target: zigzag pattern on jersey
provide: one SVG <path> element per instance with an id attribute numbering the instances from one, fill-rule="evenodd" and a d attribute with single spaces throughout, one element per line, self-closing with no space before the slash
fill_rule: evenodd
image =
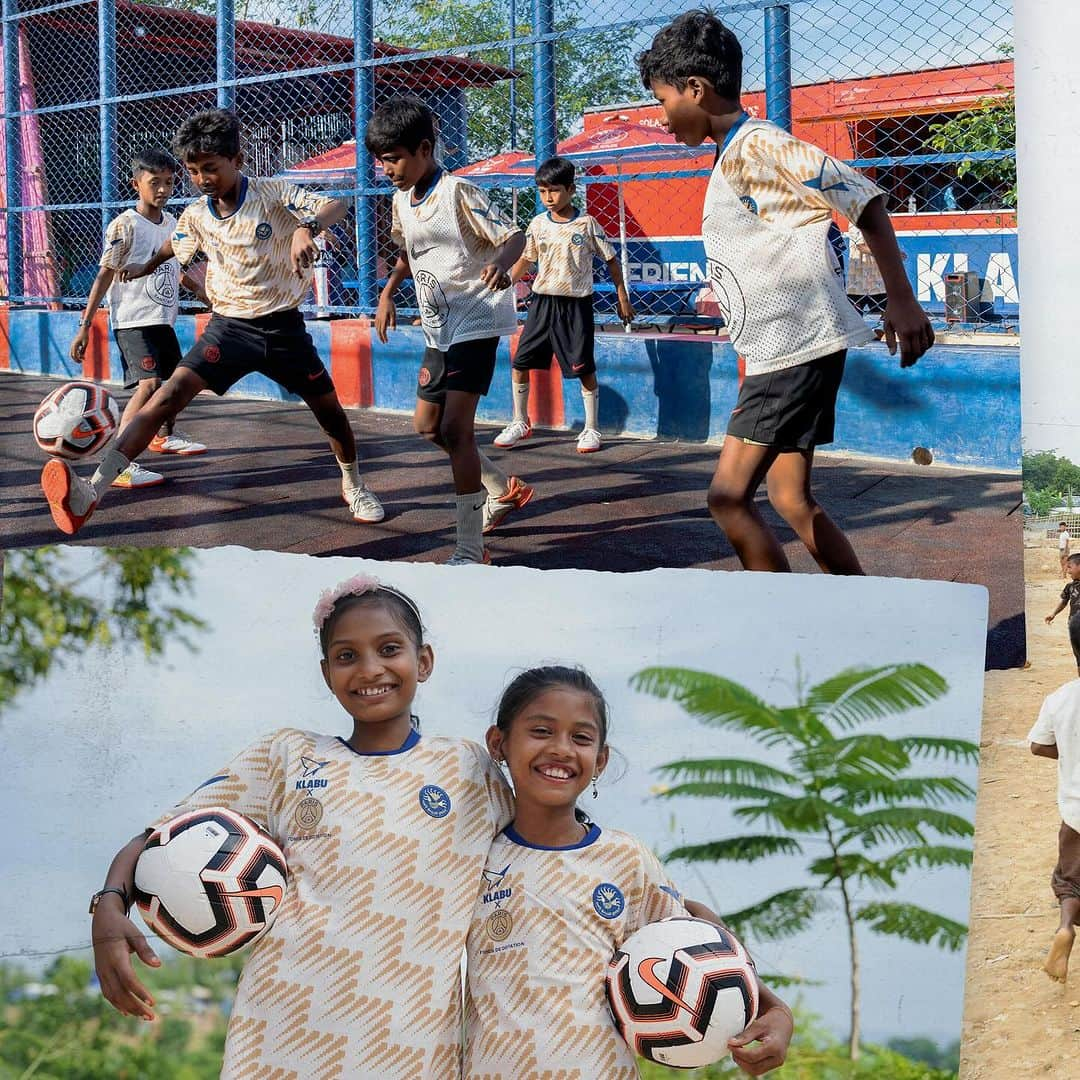
<path id="1" fill-rule="evenodd" d="M 597 222 L 589 214 L 579 214 L 572 222 L 554 223 L 545 212 L 533 218 L 527 230 L 528 238 L 524 256 L 537 263 L 538 269 L 531 291 L 544 295 L 592 297 L 594 289 L 593 259 L 594 253 L 606 262 L 614 258 L 614 250 L 603 234 Z M 575 235 L 584 235 L 584 241 L 576 244 L 572 241 Z"/>

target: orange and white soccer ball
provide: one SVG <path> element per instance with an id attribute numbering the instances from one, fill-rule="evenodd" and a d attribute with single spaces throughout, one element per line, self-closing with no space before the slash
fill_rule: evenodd
<path id="1" fill-rule="evenodd" d="M 630 936 L 610 961 L 607 974 L 608 1001 L 616 1027 L 631 1049 L 640 1056 L 671 1068 L 690 1069 L 714 1064 L 728 1053 L 727 1040 L 742 1031 L 756 1017 L 759 1003 L 758 984 L 753 962 L 740 942 L 727 930 L 705 921 L 686 917 L 673 917 L 644 927 Z"/>
<path id="2" fill-rule="evenodd" d="M 259 939 L 271 926 L 284 901 L 288 873 L 284 856 L 276 842 L 253 822 L 226 808 L 216 807 L 182 813 L 150 833 L 135 870 L 134 899 L 149 929 L 182 953 L 198 957 L 223 957 Z"/>
<path id="3" fill-rule="evenodd" d="M 115 397 L 104 387 L 88 382 L 69 382 L 52 391 L 39 405 L 33 417 L 33 434 L 38 446 L 49 454 L 68 459 L 76 459 L 92 455 L 106 445 L 116 431 L 120 420 L 120 409 Z"/>

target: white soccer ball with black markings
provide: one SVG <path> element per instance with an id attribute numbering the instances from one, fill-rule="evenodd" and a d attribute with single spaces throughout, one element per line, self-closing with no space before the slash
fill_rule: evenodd
<path id="1" fill-rule="evenodd" d="M 230 810 L 216 807 L 180 814 L 151 833 L 136 866 L 134 899 L 144 920 L 151 931 L 178 950 L 194 957 L 222 957 L 252 943 L 267 933 L 284 901 L 288 871 L 283 853 L 274 840 L 250 820 Z"/>
<path id="2" fill-rule="evenodd" d="M 637 1055 L 671 1068 L 691 1069 L 716 1063 L 728 1053 L 727 1040 L 740 1032 L 756 1017 L 758 1008 L 758 983 L 753 963 L 743 946 L 729 931 L 702 920 L 677 916 L 643 927 L 626 940 L 610 961 L 606 980 L 609 1005 L 617 1030 Z"/>
<path id="3" fill-rule="evenodd" d="M 105 446 L 116 431 L 120 420 L 120 409 L 115 397 L 103 387 L 90 382 L 69 382 L 59 387 L 44 398 L 34 414 L 32 430 L 36 443 L 48 454 L 68 459 L 77 459 L 91 455 Z"/>

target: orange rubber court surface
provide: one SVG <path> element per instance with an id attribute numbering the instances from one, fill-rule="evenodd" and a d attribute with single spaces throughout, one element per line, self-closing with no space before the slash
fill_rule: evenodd
<path id="1" fill-rule="evenodd" d="M 141 463 L 167 476 L 166 484 L 141 491 L 113 490 L 73 542 L 97 545 L 216 546 L 229 544 L 315 555 L 355 555 L 373 559 L 441 561 L 453 550 L 454 515 L 450 473 L 445 457 L 413 433 L 409 416 L 349 409 L 359 447 L 362 476 L 385 504 L 387 519 L 378 525 L 354 524 L 340 496 L 340 475 L 321 432 L 305 406 L 202 395 L 182 415 L 180 429 L 211 448 L 204 456 L 181 458 L 146 453 Z M 501 467 L 535 485 L 535 497 L 487 539 L 493 564 L 633 572 L 662 566 L 739 570 L 738 560 L 705 508 L 705 494 L 720 447 L 608 436 L 600 453 L 577 455 L 572 432 L 541 431 L 509 452 L 489 446 L 498 426 L 478 427 L 479 442 Z M 1010 667 L 1024 663 L 1021 485 L 1020 475 L 907 464 L 823 453 L 815 461 L 815 494 L 850 537 L 868 574 L 985 584 L 991 593 L 987 666 Z M 0 542 L 6 548 L 72 542 L 55 528 L 37 482 L 45 457 L 30 436 L 33 410 L 57 382 L 40 376 L 0 375 L 0 461 L 4 495 L 0 513 Z M 762 498 L 762 505 L 796 571 L 818 572 L 812 558 Z M 737 612 L 717 613 L 727 627 L 737 626 Z"/>

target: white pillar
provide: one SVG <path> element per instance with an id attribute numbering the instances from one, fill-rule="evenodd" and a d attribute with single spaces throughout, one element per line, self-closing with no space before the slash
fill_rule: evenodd
<path id="1" fill-rule="evenodd" d="M 1080 70 L 1076 62 L 1076 46 L 1080 39 L 1080 5 L 1073 0 L 1015 0 L 1015 54 L 1019 199 L 1019 258 L 1021 313 L 1021 364 L 1024 450 L 1054 450 L 1080 464 L 1080 389 L 1075 378 L 1080 362 L 1076 315 L 1080 306 L 1080 216 L 1074 204 L 1080 175 Z"/>

